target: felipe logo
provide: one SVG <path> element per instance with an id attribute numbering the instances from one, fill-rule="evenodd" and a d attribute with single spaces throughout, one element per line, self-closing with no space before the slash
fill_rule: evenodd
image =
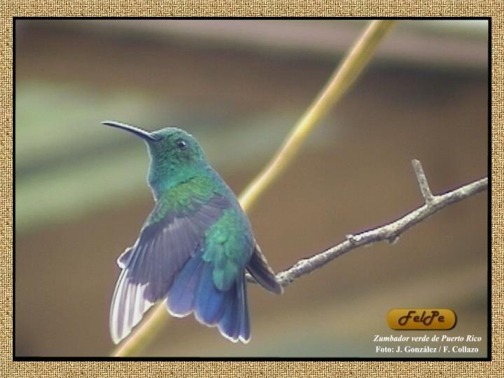
<path id="1" fill-rule="evenodd" d="M 454 311 L 449 309 L 393 309 L 388 312 L 387 320 L 389 327 L 396 330 L 448 330 L 453 328 L 456 323 L 456 315 Z"/>

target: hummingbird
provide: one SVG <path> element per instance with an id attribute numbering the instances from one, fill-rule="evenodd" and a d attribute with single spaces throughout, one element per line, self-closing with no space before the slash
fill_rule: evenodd
<path id="1" fill-rule="evenodd" d="M 128 336 L 149 308 L 161 300 L 173 317 L 184 317 L 193 313 L 198 322 L 210 327 L 216 327 L 224 337 L 232 341 L 247 343 L 250 339 L 250 326 L 245 275 L 247 271 L 264 288 L 276 294 L 281 294 L 283 289 L 261 251 L 254 237 L 251 225 L 234 194 L 222 178 L 209 164 L 202 148 L 193 136 L 181 129 L 170 127 L 152 132 L 114 121 L 104 121 L 103 124 L 127 131 L 143 139 L 147 146 L 150 159 L 147 180 L 154 198 L 154 207 L 144 223 L 136 242 L 119 256 L 117 262 L 121 270 L 112 299 L 109 324 L 112 340 L 116 344 Z"/>

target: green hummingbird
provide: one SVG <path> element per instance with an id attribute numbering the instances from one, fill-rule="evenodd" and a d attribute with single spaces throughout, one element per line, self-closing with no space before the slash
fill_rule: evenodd
<path id="1" fill-rule="evenodd" d="M 103 124 L 128 131 L 143 139 L 147 145 L 150 158 L 148 180 L 155 202 L 154 208 L 147 218 L 134 245 L 126 249 L 116 261 L 121 269 L 112 299 L 110 315 L 110 328 L 112 339 L 116 344 L 123 340 L 141 320 L 145 312 L 156 302 L 163 300 L 171 316 L 184 317 L 193 313 L 199 322 L 210 327 L 217 327 L 222 335 L 233 342 L 241 341 L 245 343 L 250 340 L 250 327 L 245 276 L 247 270 L 262 287 L 279 295 L 283 290 L 255 240 L 250 223 L 233 192 L 208 162 L 202 149 L 194 137 L 181 129 L 169 127 L 151 133 L 129 125 L 106 120 Z"/>

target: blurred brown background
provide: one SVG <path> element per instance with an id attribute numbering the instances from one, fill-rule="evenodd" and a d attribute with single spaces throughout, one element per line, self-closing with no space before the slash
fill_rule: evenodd
<path id="1" fill-rule="evenodd" d="M 199 139 L 212 163 L 238 194 L 266 163 L 365 26 L 365 21 L 313 20 L 18 20 L 15 24 L 15 356 L 108 356 L 114 348 L 108 332 L 108 307 L 119 271 L 115 260 L 124 249 L 133 244 L 153 202 L 145 180 L 148 161 L 145 145 L 130 135 L 99 125 L 102 120 L 112 119 L 153 130 L 173 125 L 186 129 Z M 258 241 L 276 272 L 287 268 L 296 262 L 342 241 L 347 233 L 356 233 L 394 220 L 423 203 L 410 162 L 415 157 L 422 162 L 434 193 L 441 193 L 487 175 L 488 143 L 487 22 L 471 20 L 427 21 L 401 21 L 383 43 L 366 72 L 312 136 L 293 166 L 261 199 L 250 215 Z M 253 285 L 248 288 L 253 340 L 247 345 L 233 344 L 221 337 L 216 330 L 199 325 L 193 317 L 174 319 L 142 353 L 147 356 L 390 357 L 375 354 L 374 335 L 402 334 L 387 328 L 386 315 L 391 308 L 420 307 L 454 308 L 459 324 L 452 331 L 427 333 L 482 336 L 482 342 L 463 345 L 479 347 L 479 354 L 438 355 L 442 357 L 486 357 L 487 329 L 488 202 L 486 192 L 449 207 L 410 230 L 393 245 L 383 243 L 354 251 L 290 285 L 283 296 L 274 296 Z"/>

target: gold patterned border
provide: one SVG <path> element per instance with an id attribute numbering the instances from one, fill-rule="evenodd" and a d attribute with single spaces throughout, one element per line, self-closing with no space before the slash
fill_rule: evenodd
<path id="1" fill-rule="evenodd" d="M 502 253 L 504 242 L 502 228 L 504 218 L 500 210 L 504 208 L 502 171 L 498 168 L 504 164 L 503 97 L 502 77 L 503 55 L 503 26 L 504 2 L 475 1 L 467 2 L 438 0 L 427 2 L 359 1 L 355 0 L 339 1 L 238 1 L 210 0 L 203 3 L 196 0 L 183 1 L 148 1 L 114 0 L 110 3 L 99 1 L 69 1 L 1 0 L 1 86 L 0 99 L 1 105 L 0 162 L 0 217 L 1 221 L 0 306 L 1 310 L 0 377 L 106 376 L 110 377 L 131 376 L 218 376 L 297 376 L 301 375 L 320 376 L 352 375 L 397 376 L 500 376 L 502 367 L 502 355 L 503 309 L 502 304 L 503 260 Z M 12 316 L 13 302 L 12 298 L 13 222 L 13 187 L 12 183 L 13 167 L 13 100 L 12 95 L 13 73 L 13 18 L 21 16 L 47 17 L 62 16 L 138 16 L 146 17 L 153 16 L 179 17 L 188 16 L 256 16 L 294 16 L 357 17 L 361 16 L 430 17 L 492 17 L 492 211 L 492 277 L 493 285 L 492 294 L 493 362 L 300 362 L 233 362 L 13 362 L 12 343 L 13 320 Z"/>

